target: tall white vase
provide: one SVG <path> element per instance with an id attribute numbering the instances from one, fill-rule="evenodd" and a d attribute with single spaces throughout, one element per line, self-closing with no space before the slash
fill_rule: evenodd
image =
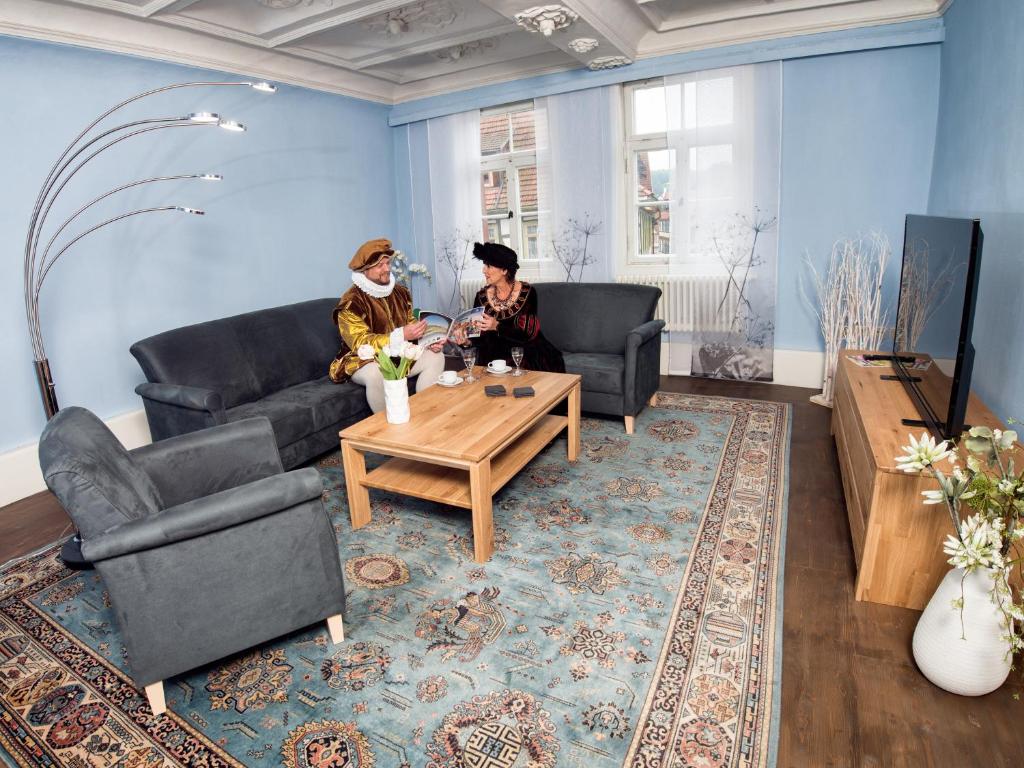
<path id="1" fill-rule="evenodd" d="M 408 383 L 406 378 L 394 380 L 383 380 L 387 422 L 394 424 L 400 424 L 408 422 L 410 418 Z"/>
<path id="2" fill-rule="evenodd" d="M 937 686 L 953 693 L 968 696 L 984 695 L 1000 687 L 1008 677 L 1011 661 L 1001 615 L 991 599 L 992 575 L 990 571 L 973 571 L 965 576 L 963 570 L 953 569 L 946 574 L 921 616 L 913 635 L 913 652 L 916 663 L 924 675 Z M 960 609 L 952 606 L 953 601 L 961 598 L 961 581 L 963 601 L 962 622 Z"/>

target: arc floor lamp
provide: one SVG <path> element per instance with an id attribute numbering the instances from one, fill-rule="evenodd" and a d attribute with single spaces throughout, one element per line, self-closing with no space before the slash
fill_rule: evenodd
<path id="1" fill-rule="evenodd" d="M 90 123 L 63 151 L 46 176 L 37 196 L 29 222 L 24 251 L 24 297 L 27 323 L 34 357 L 34 365 L 47 420 L 59 410 L 55 387 L 41 332 L 39 296 L 47 275 L 63 254 L 84 237 L 110 224 L 138 215 L 159 212 L 173 212 L 203 216 L 204 211 L 180 204 L 171 204 L 131 210 L 97 223 L 75 234 L 65 234 L 65 230 L 92 206 L 121 191 L 154 182 L 187 179 L 218 181 L 223 177 L 213 173 L 189 173 L 140 179 L 120 185 L 88 201 L 56 228 L 40 251 L 40 244 L 48 215 L 67 185 L 82 168 L 103 152 L 128 139 L 168 128 L 215 127 L 234 132 L 244 132 L 245 125 L 210 112 L 195 112 L 180 116 L 158 117 L 135 120 L 104 129 L 99 125 L 115 112 L 136 101 L 175 89 L 199 87 L 247 87 L 262 93 L 274 93 L 277 87 L 267 82 L 194 82 L 176 83 L 140 93 L 110 108 Z M 66 239 L 58 243 L 62 234 Z"/>
<path id="2" fill-rule="evenodd" d="M 136 120 L 103 129 L 99 125 L 115 112 L 132 103 L 153 95 L 181 88 L 206 87 L 248 87 L 263 93 L 274 93 L 277 87 L 267 82 L 189 82 L 172 84 L 138 94 L 110 108 L 94 120 L 68 144 L 49 171 L 39 191 L 30 217 L 24 252 L 24 296 L 26 316 L 34 359 L 34 366 L 47 419 L 51 418 L 59 409 L 55 387 L 41 332 L 39 296 L 46 277 L 62 255 L 83 238 L 108 225 L 138 215 L 160 212 L 173 212 L 203 216 L 205 211 L 179 204 L 170 204 L 131 210 L 101 221 L 73 235 L 64 231 L 95 204 L 126 189 L 161 181 L 189 179 L 218 182 L 223 177 L 214 173 L 191 173 L 151 177 L 122 184 L 86 202 L 56 228 L 40 251 L 40 245 L 48 214 L 74 176 L 93 159 L 115 145 L 134 137 L 169 128 L 217 127 L 234 132 L 245 131 L 245 125 L 210 112 L 194 112 L 181 116 L 159 117 Z M 74 568 L 89 567 L 81 553 L 81 539 L 77 533 L 62 546 L 61 556 L 65 563 Z"/>

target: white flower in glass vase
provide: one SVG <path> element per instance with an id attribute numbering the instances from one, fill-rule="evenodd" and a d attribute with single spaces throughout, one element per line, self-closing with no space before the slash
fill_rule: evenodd
<path id="1" fill-rule="evenodd" d="M 406 343 L 405 347 L 402 351 L 402 357 L 413 362 L 419 360 L 423 352 L 423 348 L 416 344 Z"/>
<path id="2" fill-rule="evenodd" d="M 357 352 L 357 356 L 362 360 L 372 360 L 376 355 L 374 348 L 368 344 L 363 344 L 358 347 Z"/>

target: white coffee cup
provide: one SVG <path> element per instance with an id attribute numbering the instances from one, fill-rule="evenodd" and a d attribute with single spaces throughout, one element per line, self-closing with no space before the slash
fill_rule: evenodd
<path id="1" fill-rule="evenodd" d="M 454 384 L 459 379 L 457 372 L 450 370 L 446 370 L 441 373 L 439 378 L 442 383 L 447 384 Z"/>
<path id="2" fill-rule="evenodd" d="M 507 362 L 503 359 L 496 359 L 491 361 L 488 365 L 489 368 L 495 371 L 505 371 L 508 367 Z"/>

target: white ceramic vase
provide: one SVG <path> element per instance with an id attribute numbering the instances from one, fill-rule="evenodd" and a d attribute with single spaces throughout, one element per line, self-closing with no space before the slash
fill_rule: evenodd
<path id="1" fill-rule="evenodd" d="M 947 573 L 921 615 L 913 636 L 913 652 L 916 663 L 924 675 L 937 686 L 953 693 L 968 696 L 984 695 L 1000 687 L 1008 677 L 1011 661 L 1000 612 L 992 600 L 992 575 L 990 571 L 975 570 L 965 576 L 961 569 L 953 569 Z M 963 610 L 953 606 L 953 602 L 961 597 L 962 583 Z"/>
<path id="2" fill-rule="evenodd" d="M 410 418 L 408 385 L 406 378 L 394 380 L 383 380 L 387 422 L 394 424 L 400 424 L 408 422 Z"/>

